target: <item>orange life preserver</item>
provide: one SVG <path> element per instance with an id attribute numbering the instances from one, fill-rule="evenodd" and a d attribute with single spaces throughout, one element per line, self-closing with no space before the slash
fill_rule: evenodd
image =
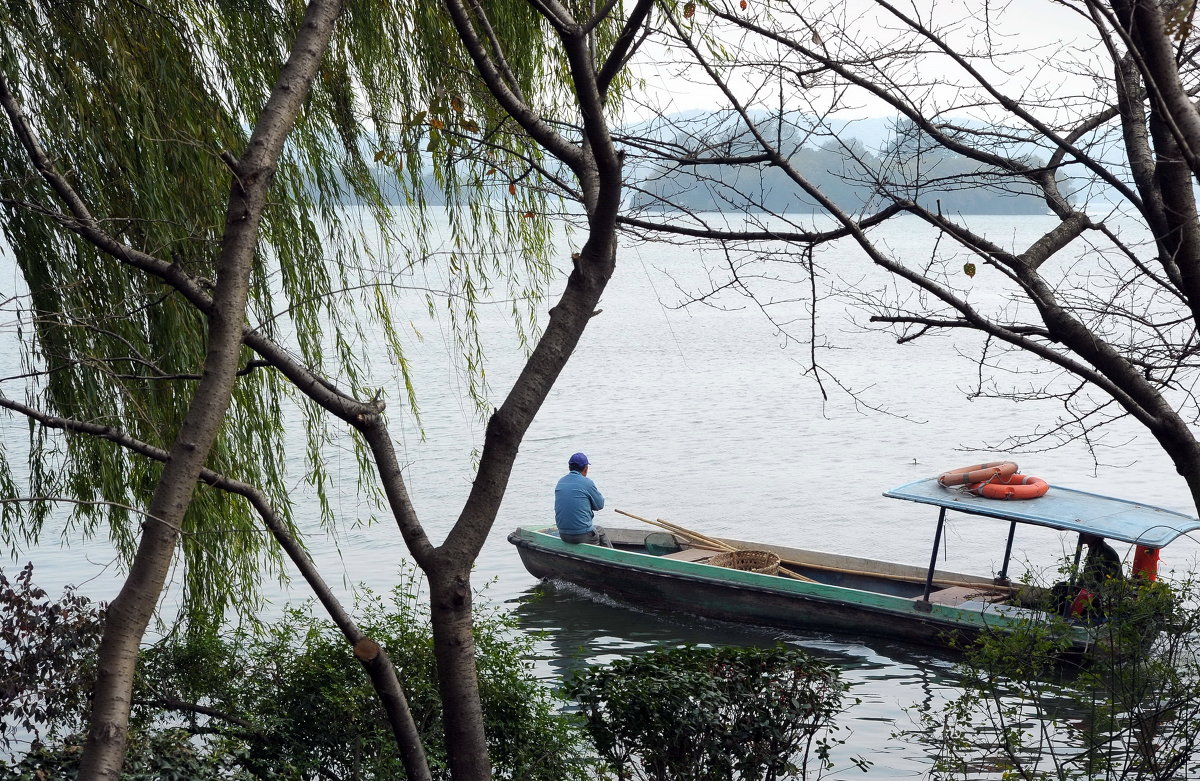
<path id="1" fill-rule="evenodd" d="M 942 486 L 949 487 L 982 482 L 997 478 L 1008 478 L 1017 472 L 1018 468 L 1016 463 L 1009 461 L 999 461 L 969 466 L 944 472 L 936 478 Z"/>
<path id="2" fill-rule="evenodd" d="M 972 493 L 986 498 L 1003 500 L 1014 499 L 1020 500 L 1037 498 L 1046 494 L 1049 487 L 1048 483 L 1040 478 L 1018 474 L 1013 474 L 1006 477 L 999 477 L 983 482 L 978 482 L 969 486 L 967 490 Z"/>

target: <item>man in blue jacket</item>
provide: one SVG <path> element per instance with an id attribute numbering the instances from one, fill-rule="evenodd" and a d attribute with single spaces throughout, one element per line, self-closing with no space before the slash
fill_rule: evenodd
<path id="1" fill-rule="evenodd" d="M 593 523 L 594 512 L 603 508 L 604 500 L 593 481 L 587 477 L 589 462 L 585 454 L 578 452 L 569 458 L 569 472 L 558 481 L 555 490 L 555 518 L 560 538 L 567 543 L 590 543 L 612 548 L 610 540 L 604 530 Z"/>

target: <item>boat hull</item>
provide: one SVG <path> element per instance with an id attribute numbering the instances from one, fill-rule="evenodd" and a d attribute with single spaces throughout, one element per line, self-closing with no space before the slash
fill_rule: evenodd
<path id="1" fill-rule="evenodd" d="M 587 545 L 568 545 L 553 535 L 530 528 L 519 528 L 509 536 L 527 570 L 536 577 L 567 582 L 651 609 L 794 630 L 818 629 L 845 633 L 886 637 L 929 646 L 950 647 L 987 629 L 1010 627 L 1022 621 L 1039 619 L 1035 611 L 968 601 L 956 606 L 931 604 L 918 598 L 738 571 L 626 550 Z M 907 584 L 910 594 L 923 588 Z M 1078 646 L 1087 647 L 1087 640 L 1081 637 Z"/>

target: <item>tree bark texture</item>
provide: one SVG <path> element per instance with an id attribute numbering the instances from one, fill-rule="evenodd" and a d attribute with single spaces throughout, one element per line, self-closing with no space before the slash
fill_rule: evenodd
<path id="1" fill-rule="evenodd" d="M 444 720 L 444 737 L 453 779 L 457 781 L 464 779 L 490 779 L 492 774 L 486 739 L 476 664 L 471 612 L 472 592 L 468 570 L 463 572 L 461 567 L 450 566 L 429 571 L 430 603 L 439 692 L 441 696 Z"/>
<path id="2" fill-rule="evenodd" d="M 1119 84 L 1134 84 L 1130 90 L 1139 103 L 1146 98 L 1145 111 L 1138 105 L 1122 112 L 1127 136 L 1139 138 L 1130 155 L 1135 162 L 1136 181 L 1148 206 L 1144 210 L 1158 249 L 1160 263 L 1189 306 L 1194 324 L 1200 328 L 1200 224 L 1194 188 L 1200 172 L 1200 114 L 1182 83 L 1175 46 L 1167 28 L 1162 5 L 1155 0 L 1112 0 L 1112 7 L 1130 48 L 1129 63 L 1118 73 Z M 1149 387 L 1155 406 L 1147 399 L 1146 407 L 1155 413 L 1149 428 L 1188 485 L 1196 507 L 1200 509 L 1200 443 L 1185 419 Z M 1143 378 L 1135 375 L 1124 382 L 1129 386 L 1138 385 Z"/>

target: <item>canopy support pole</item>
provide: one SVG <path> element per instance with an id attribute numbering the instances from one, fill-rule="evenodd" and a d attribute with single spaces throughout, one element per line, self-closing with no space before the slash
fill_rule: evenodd
<path id="1" fill-rule="evenodd" d="M 1009 532 L 1001 570 L 995 581 L 999 584 L 1006 585 L 1010 582 L 1007 575 L 1017 524 L 1015 520 L 1010 523 L 1010 528 Z"/>
<path id="2" fill-rule="evenodd" d="M 921 601 L 916 602 L 917 609 L 928 613 L 931 609 L 930 596 L 932 592 L 934 575 L 946 516 L 946 508 L 942 507 L 939 513 L 938 523 L 935 535 L 929 568 L 927 573 L 923 597 Z"/>

